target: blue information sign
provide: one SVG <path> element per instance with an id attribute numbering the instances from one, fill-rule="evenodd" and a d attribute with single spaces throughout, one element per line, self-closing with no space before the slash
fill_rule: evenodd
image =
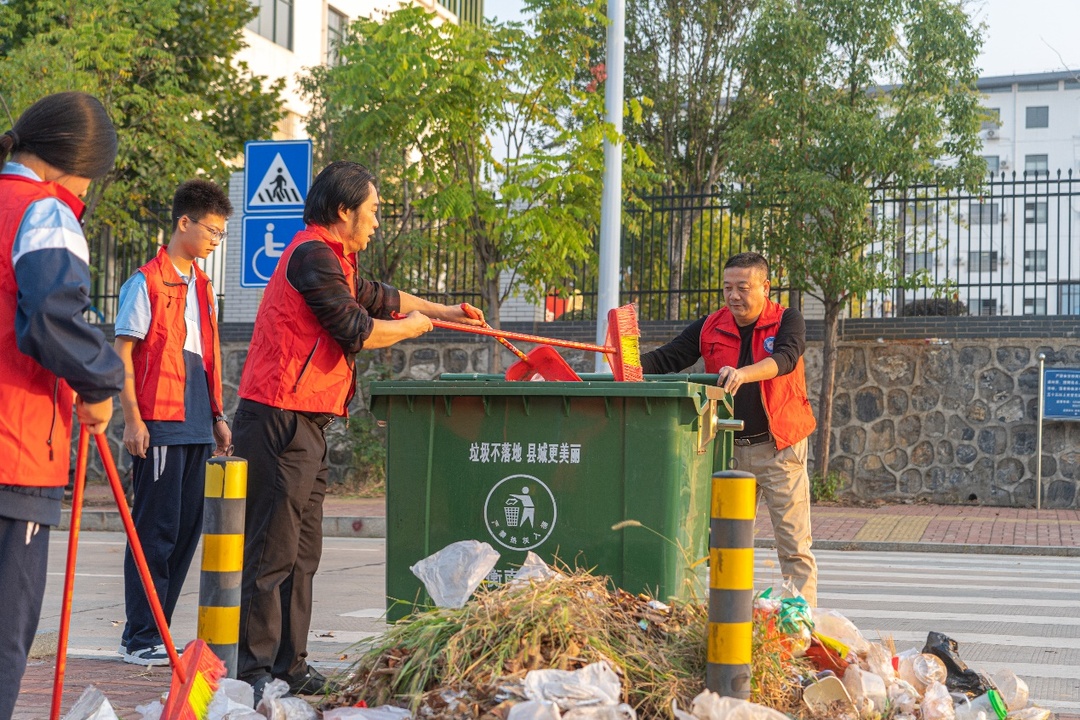
<path id="1" fill-rule="evenodd" d="M 1044 372 L 1043 390 L 1044 394 L 1044 419 L 1059 420 L 1080 420 L 1080 369 L 1047 368 Z"/>
<path id="2" fill-rule="evenodd" d="M 250 141 L 245 144 L 245 170 L 244 174 L 245 190 L 244 213 L 273 213 L 302 212 L 311 181 L 312 171 L 312 145 L 310 140 L 291 140 L 287 141 Z"/>
<path id="3" fill-rule="evenodd" d="M 243 264 L 241 271 L 240 286 L 247 288 L 258 288 L 266 286 L 284 250 L 296 233 L 305 227 L 302 214 L 280 214 L 278 215 L 247 215 L 243 217 L 242 238 L 242 248 Z"/>

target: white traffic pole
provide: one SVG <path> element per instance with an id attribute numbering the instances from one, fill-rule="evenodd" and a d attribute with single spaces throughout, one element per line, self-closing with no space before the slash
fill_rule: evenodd
<path id="1" fill-rule="evenodd" d="M 619 306 L 621 221 L 622 199 L 622 143 L 604 140 L 604 175 L 600 227 L 596 345 L 606 344 L 608 311 Z M 606 120 L 621 138 L 623 124 L 624 48 L 625 0 L 609 0 L 607 9 L 608 17 L 605 95 Z M 596 354 L 596 372 L 611 372 L 603 355 Z"/>

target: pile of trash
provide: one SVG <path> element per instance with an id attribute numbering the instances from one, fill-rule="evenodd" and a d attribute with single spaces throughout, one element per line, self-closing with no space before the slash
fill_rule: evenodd
<path id="1" fill-rule="evenodd" d="M 835 610 L 812 608 L 789 587 L 760 593 L 754 604 L 750 702 L 720 697 L 705 691 L 707 608 L 695 602 L 667 604 L 611 588 L 608 578 L 555 572 L 532 554 L 515 581 L 494 587 L 479 587 L 499 556 L 488 544 L 470 541 L 445 548 L 412 568 L 440 607 L 415 614 L 399 622 L 352 667 L 346 690 L 328 705 L 362 702 L 407 706 L 417 718 L 472 718 L 506 720 L 676 718 L 680 720 L 779 720 L 785 717 L 826 720 L 1048 720 L 1052 713 L 1029 704 L 1026 683 L 1007 669 L 991 677 L 970 668 L 961 660 L 956 641 L 930 631 L 925 646 L 898 651 L 889 637 L 882 643 L 868 642 L 852 622 Z"/>
<path id="2" fill-rule="evenodd" d="M 513 581 L 493 586 L 482 583 L 499 558 L 488 544 L 468 541 L 451 545 L 412 567 L 439 607 L 417 612 L 391 626 L 346 674 L 344 691 L 321 702 L 322 720 L 655 720 L 986 720 L 1050 720 L 1052 713 L 1029 703 L 1027 684 L 1008 669 L 989 676 L 966 666 L 953 639 L 931 631 L 923 647 L 898 650 L 887 635 L 881 643 L 867 641 L 856 626 L 838 611 L 811 607 L 789 587 L 765 590 L 754 601 L 750 700 L 721 697 L 704 689 L 708 609 L 698 602 L 664 602 L 614 589 L 607 577 L 555 571 L 532 553 Z M 288 696 L 286 682 L 269 683 L 257 708 L 249 685 L 225 679 L 211 702 L 207 720 L 317 720 L 317 711 L 303 699 Z M 64 720 L 115 720 L 116 716 L 101 693 L 91 686 Z M 144 720 L 160 720 L 160 701 L 136 708 Z"/>

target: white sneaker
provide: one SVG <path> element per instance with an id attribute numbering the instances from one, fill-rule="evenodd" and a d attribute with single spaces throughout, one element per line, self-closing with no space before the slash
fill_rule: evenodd
<path id="1" fill-rule="evenodd" d="M 163 644 L 157 645 L 133 652 L 123 652 L 123 662 L 144 666 L 164 666 L 168 665 L 170 661 L 169 656 Z"/>

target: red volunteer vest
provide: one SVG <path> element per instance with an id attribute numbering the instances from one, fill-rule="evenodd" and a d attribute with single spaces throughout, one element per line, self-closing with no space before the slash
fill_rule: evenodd
<path id="1" fill-rule="evenodd" d="M 85 206 L 75 195 L 58 184 L 41 182 L 14 175 L 0 175 L 0 376 L 0 484 L 41 487 L 62 486 L 67 484 L 74 393 L 67 383 L 18 350 L 15 332 L 15 320 L 18 290 L 12 259 L 15 238 L 26 211 L 33 202 L 50 197 L 59 198 L 79 217 Z"/>
<path id="2" fill-rule="evenodd" d="M 321 227 L 310 225 L 297 234 L 283 253 L 268 283 L 258 311 L 252 338 L 238 393 L 241 398 L 288 410 L 346 415 L 348 404 L 355 392 L 354 359 L 346 354 L 339 344 L 319 323 L 301 295 L 287 280 L 286 273 L 290 258 L 297 247 L 304 242 L 324 242 L 334 251 L 350 288 L 355 295 L 356 268 L 353 260 L 345 254 L 344 247 L 329 237 Z"/>
<path id="3" fill-rule="evenodd" d="M 800 356 L 795 368 L 791 373 L 760 382 L 762 403 L 779 451 L 808 437 L 817 427 L 807 395 L 804 362 Z M 723 366 L 738 367 L 741 344 L 739 330 L 729 309 L 725 307 L 707 317 L 700 336 L 701 354 L 704 359 L 706 373 L 715 373 Z M 757 321 L 752 334 L 752 356 L 755 363 L 772 355 L 773 340 L 779 327 L 784 308 L 771 300 L 766 300 L 766 305 Z"/>
<path id="4" fill-rule="evenodd" d="M 136 395 L 142 420 L 169 421 L 185 421 L 185 404 L 186 366 L 183 353 L 187 332 L 185 313 L 188 287 L 174 266 L 165 248 L 160 248 L 156 257 L 139 269 L 146 279 L 152 319 L 147 336 L 135 345 L 132 354 L 136 383 Z M 212 411 L 216 415 L 223 413 L 220 350 L 213 290 L 209 277 L 193 263 L 199 306 L 201 346 Z"/>

